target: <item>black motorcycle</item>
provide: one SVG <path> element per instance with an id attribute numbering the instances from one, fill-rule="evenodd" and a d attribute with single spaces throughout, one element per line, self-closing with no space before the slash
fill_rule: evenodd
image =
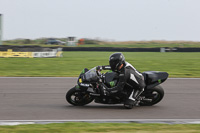
<path id="1" fill-rule="evenodd" d="M 90 70 L 86 69 L 83 70 L 79 76 L 77 83 L 77 85 L 69 90 L 66 94 L 66 100 L 71 104 L 75 106 L 82 106 L 90 103 L 94 100 L 95 103 L 108 104 L 123 104 L 128 94 L 133 88 L 128 87 L 128 85 L 123 88 L 123 92 L 117 95 L 113 96 L 107 95 L 109 96 L 102 95 L 104 89 L 107 88 L 112 87 L 116 85 L 118 81 L 118 75 L 116 72 L 110 71 L 105 73 L 101 73 L 95 69 L 97 68 L 95 67 L 91 69 Z M 145 79 L 146 86 L 143 93 L 138 97 L 137 102 L 138 100 L 137 105 L 142 106 L 151 106 L 155 104 L 156 104 L 162 100 L 164 96 L 164 91 L 160 84 L 164 82 L 168 77 L 168 73 L 164 72 L 151 71 L 147 71 L 142 73 Z M 131 108 L 133 107 L 128 107 Z"/>

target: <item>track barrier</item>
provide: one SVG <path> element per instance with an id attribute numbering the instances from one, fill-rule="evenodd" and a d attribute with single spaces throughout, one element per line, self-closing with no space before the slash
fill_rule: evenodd
<path id="1" fill-rule="evenodd" d="M 10 46 L 2 47 L 1 45 L 0 50 L 0 57 L 4 57 L 7 58 L 11 57 L 26 58 L 49 58 L 58 57 L 62 57 L 62 48 L 50 48 L 34 47 L 8 47 Z"/>
<path id="2" fill-rule="evenodd" d="M 107 47 L 49 47 L 31 46 L 15 46 L 4 45 L 0 46 L 0 57 L 16 57 L 35 58 L 39 58 L 58 57 L 62 57 L 62 51 L 98 51 L 117 52 L 200 52 L 200 48 L 125 48 Z"/>

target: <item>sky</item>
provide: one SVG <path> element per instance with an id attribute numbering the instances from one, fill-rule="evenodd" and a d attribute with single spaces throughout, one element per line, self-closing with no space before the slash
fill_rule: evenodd
<path id="1" fill-rule="evenodd" d="M 64 37 L 74 36 L 78 38 L 86 38 L 99 39 L 111 41 L 138 41 L 161 40 L 178 41 L 176 40 L 191 41 L 200 41 L 200 0 L 0 0 L 0 14 L 3 14 L 3 34 L 2 36 L 3 40 L 7 40 L 19 38 L 33 39 L 45 37 Z"/>

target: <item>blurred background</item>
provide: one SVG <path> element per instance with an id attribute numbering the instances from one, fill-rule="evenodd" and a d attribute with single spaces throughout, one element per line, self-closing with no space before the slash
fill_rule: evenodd
<path id="1" fill-rule="evenodd" d="M 1 58 L 5 66 L 1 68 L 2 71 L 0 76 L 8 76 L 3 69 L 9 68 L 9 70 L 15 70 L 9 76 L 77 76 L 80 70 L 86 66 L 83 62 L 93 62 L 93 65 L 100 65 L 107 64 L 109 55 L 114 52 L 125 52 L 128 61 L 135 64 L 141 71 L 145 71 L 154 69 L 168 71 L 172 77 L 199 77 L 199 68 L 200 36 L 200 15 L 199 0 L 155 0 L 151 1 L 145 0 L 100 0 L 78 0 L 74 1 L 70 0 L 17 0 L 13 1 L 9 0 L 0 0 L 0 12 L 1 16 L 0 37 L 0 57 L 26 57 L 30 58 L 47 57 L 62 57 L 55 59 L 13 59 Z M 21 66 L 17 67 L 19 60 L 25 63 L 23 70 L 27 68 L 26 74 L 22 74 Z M 66 74 L 66 69 L 75 74 Z M 77 64 L 77 68 L 70 66 L 69 64 Z M 166 67 L 162 65 L 167 62 L 172 62 L 167 64 Z M 54 60 L 58 60 L 55 67 Z M 46 71 L 53 74 L 44 74 Z M 39 63 L 33 63 L 37 61 L 42 61 Z M 31 63 L 35 64 L 30 66 Z M 188 69 L 192 66 L 192 69 Z"/>
<path id="2" fill-rule="evenodd" d="M 0 14 L 3 14 L 3 40 L 22 39 L 27 39 L 34 40 L 40 38 L 59 38 L 64 40 L 68 37 L 87 38 L 94 40 L 113 42 L 118 41 L 150 41 L 155 40 L 178 41 L 200 41 L 200 28 L 199 24 L 200 22 L 199 7 L 200 1 L 196 0 L 156 0 L 152 1 L 142 0 L 127 0 L 123 1 L 119 0 L 100 0 L 102 1 L 94 0 L 78 0 L 74 1 L 70 0 L 60 0 L 56 1 L 52 0 L 17 0 L 13 1 L 9 0 L 0 0 Z M 34 43 L 32 41 L 27 40 L 24 43 Z M 37 40 L 35 43 L 40 43 Z"/>
<path id="3" fill-rule="evenodd" d="M 12 126 L 0 127 L 0 131 L 5 132 L 26 132 L 28 131 L 33 132 L 39 131 L 44 132 L 70 132 L 139 132 L 199 132 L 200 128 L 199 124 L 195 125 L 177 125 L 177 119 L 181 120 L 188 119 L 199 119 L 199 101 L 200 95 L 199 91 L 200 65 L 200 0 L 0 0 L 0 108 L 0 125 L 2 120 L 36 120 L 40 119 L 59 120 L 68 120 L 71 118 L 75 120 L 83 118 L 93 120 L 98 119 L 103 121 L 102 118 L 118 120 L 127 118 L 135 120 L 130 123 L 106 123 L 71 123 L 40 125 L 32 125 L 20 126 L 18 129 Z M 65 94 L 70 88 L 76 84 L 77 77 L 85 67 L 89 69 L 99 65 L 109 65 L 109 56 L 115 52 L 121 52 L 125 55 L 125 59 L 135 67 L 139 72 L 150 71 L 163 71 L 169 73 L 169 79 L 163 84 L 166 94 L 164 99 L 159 105 L 151 106 L 137 107 L 131 110 L 125 110 L 118 106 L 107 106 L 94 104 L 82 107 L 75 107 L 68 104 L 65 99 Z M 134 123 L 136 118 L 146 121 L 142 118 L 156 120 L 168 119 L 171 124 L 142 124 Z"/>

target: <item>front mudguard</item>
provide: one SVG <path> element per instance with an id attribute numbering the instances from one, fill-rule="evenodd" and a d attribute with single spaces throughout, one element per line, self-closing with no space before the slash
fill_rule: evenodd
<path id="1" fill-rule="evenodd" d="M 88 90 L 89 86 L 87 87 L 79 85 L 77 85 L 74 87 L 76 91 L 82 91 L 83 92 Z"/>
<path id="2" fill-rule="evenodd" d="M 78 85 L 77 85 L 74 87 L 76 91 L 81 91 L 81 87 Z"/>

